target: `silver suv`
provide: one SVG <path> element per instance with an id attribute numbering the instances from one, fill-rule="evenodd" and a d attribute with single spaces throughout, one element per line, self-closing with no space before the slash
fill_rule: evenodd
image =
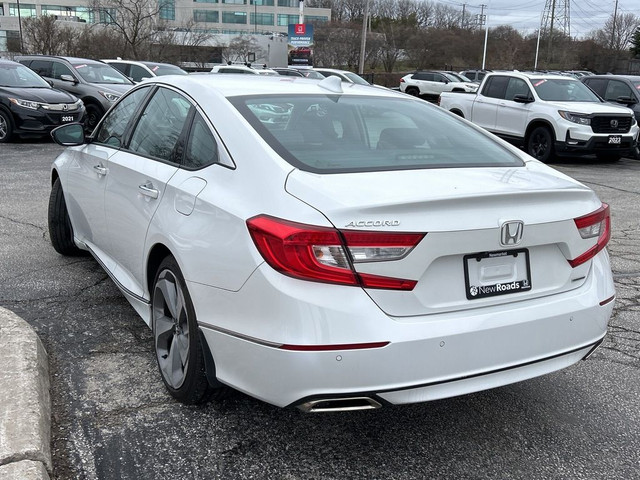
<path id="1" fill-rule="evenodd" d="M 85 126 L 86 130 L 91 132 L 105 113 L 117 99 L 135 84 L 118 71 L 109 65 L 101 61 L 80 58 L 38 55 L 16 56 L 16 61 L 30 68 L 48 81 L 55 88 L 69 92 L 83 101 L 86 109 Z"/>

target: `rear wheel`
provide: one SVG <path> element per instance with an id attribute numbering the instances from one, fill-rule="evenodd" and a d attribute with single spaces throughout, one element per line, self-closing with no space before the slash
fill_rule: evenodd
<path id="1" fill-rule="evenodd" d="M 53 184 L 49 200 L 48 215 L 48 227 L 51 244 L 57 252 L 63 255 L 70 256 L 83 254 L 84 252 L 77 247 L 74 241 L 74 237 L 73 230 L 68 213 L 60 181 L 58 178 Z"/>
<path id="2" fill-rule="evenodd" d="M 554 153 L 553 136 L 548 127 L 541 126 L 534 129 L 529 136 L 527 143 L 527 153 L 538 160 L 545 163 L 551 160 Z"/>
<path id="3" fill-rule="evenodd" d="M 201 342 L 194 308 L 183 276 L 174 257 L 168 256 L 161 262 L 154 281 L 152 293 L 152 318 L 156 357 L 163 381 L 170 394 L 177 400 L 186 404 L 198 404 L 207 401 L 214 395 L 220 396 L 227 388 L 221 387 L 214 389 L 209 385 L 206 375 L 204 354 Z"/>
<path id="4" fill-rule="evenodd" d="M 0 110 L 0 143 L 10 142 L 13 136 L 13 130 L 12 121 L 9 114 L 4 111 L 5 110 Z"/>

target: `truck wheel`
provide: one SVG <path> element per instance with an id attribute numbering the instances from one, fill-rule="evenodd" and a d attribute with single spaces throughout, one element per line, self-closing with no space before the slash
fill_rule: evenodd
<path id="1" fill-rule="evenodd" d="M 414 87 L 408 87 L 405 92 L 406 93 L 410 95 L 418 97 L 420 92 L 419 93 L 419 89 Z"/>
<path id="2" fill-rule="evenodd" d="M 554 142 L 553 136 L 549 128 L 542 126 L 535 128 L 530 134 L 527 143 L 527 153 L 541 162 L 546 163 L 553 157 L 554 151 L 553 140 Z"/>

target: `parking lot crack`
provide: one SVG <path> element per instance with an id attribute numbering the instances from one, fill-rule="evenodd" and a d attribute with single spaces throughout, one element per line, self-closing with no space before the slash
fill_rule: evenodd
<path id="1" fill-rule="evenodd" d="M 19 225 L 31 227 L 35 228 L 42 232 L 46 232 L 46 230 L 44 227 L 34 224 L 30 222 L 21 221 L 2 215 L 0 215 L 0 219 L 6 220 L 12 223 Z"/>

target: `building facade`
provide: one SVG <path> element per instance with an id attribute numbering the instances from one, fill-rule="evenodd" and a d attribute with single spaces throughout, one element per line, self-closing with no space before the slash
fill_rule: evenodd
<path id="1" fill-rule="evenodd" d="M 248 34 L 278 36 L 286 36 L 289 23 L 299 23 L 299 0 L 157 0 L 163 3 L 158 4 L 158 21 L 165 23 L 167 27 L 179 30 L 188 26 L 192 29 L 209 33 L 230 36 Z M 109 23 L 109 14 L 92 10 L 88 0 L 28 0 L 17 2 L 0 2 L 0 53 L 7 51 L 7 38 L 20 38 L 21 21 L 27 18 L 45 15 L 55 15 L 59 21 L 78 23 Z M 330 8 L 304 8 L 304 23 L 330 21 Z M 117 15 L 116 8 L 108 13 Z"/>

